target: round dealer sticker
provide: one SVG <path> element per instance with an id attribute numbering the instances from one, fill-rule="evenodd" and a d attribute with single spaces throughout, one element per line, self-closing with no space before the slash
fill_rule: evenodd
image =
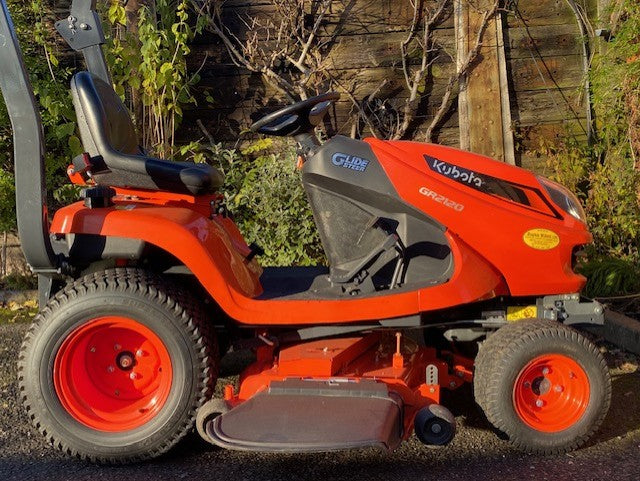
<path id="1" fill-rule="evenodd" d="M 523 240 L 526 245 L 537 250 L 549 250 L 555 248 L 560 242 L 559 236 L 554 232 L 546 229 L 536 228 L 537 229 L 532 229 L 524 233 Z"/>

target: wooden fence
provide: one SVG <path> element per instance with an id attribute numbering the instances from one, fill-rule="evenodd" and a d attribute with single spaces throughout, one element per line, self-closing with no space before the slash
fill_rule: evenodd
<path id="1" fill-rule="evenodd" d="M 576 16 L 566 0 L 520 0 L 511 3 L 511 13 L 502 15 L 497 28 L 497 41 L 486 39 L 481 62 L 471 75 L 480 86 L 474 93 L 469 92 L 471 114 L 481 101 L 486 108 L 507 98 L 506 117 L 503 109 L 499 127 L 512 137 L 516 163 L 539 170 L 545 169 L 538 152 L 541 140 L 550 140 L 570 134 L 581 140 L 586 140 L 586 98 L 584 89 L 583 42 Z M 355 99 L 361 101 L 378 89 L 375 96 L 386 101 L 389 109 L 399 112 L 408 95 L 400 60 L 400 43 L 406 37 L 413 13 L 410 0 L 337 0 L 332 3 L 325 29 L 334 31 L 335 39 L 324 54 L 334 76 L 344 85 L 349 85 Z M 232 63 L 224 47 L 216 36 L 209 34 L 198 38 L 189 61 L 192 69 L 200 68 L 199 105 L 187 111 L 180 136 L 184 139 L 202 136 L 195 120 L 201 120 L 216 140 L 233 142 L 251 122 L 251 113 L 270 103 L 285 103 L 260 75 L 238 67 Z M 409 135 L 419 141 L 439 105 L 449 77 L 456 70 L 456 47 L 461 33 L 452 10 L 434 31 L 434 38 L 438 48 L 421 96 L 416 124 Z M 274 9 L 270 0 L 225 0 L 222 18 L 241 41 L 247 38 L 247 19 L 272 16 Z M 454 101 L 434 136 L 437 142 L 456 146 L 460 144 L 461 126 L 458 102 Z M 494 135 L 486 125 L 494 121 L 489 112 L 476 116 L 475 127 L 485 131 L 477 133 L 474 150 L 490 154 L 496 149 L 487 149 Z M 336 110 L 342 134 L 350 134 L 355 105 L 344 97 Z M 501 48 L 506 82 L 502 87 L 494 80 L 499 70 L 479 67 L 490 63 L 490 49 Z M 598 0 L 577 0 L 592 21 L 598 16 Z M 493 82 L 502 93 L 502 97 L 492 88 L 486 87 Z M 213 97 L 213 104 L 204 100 L 205 96 Z"/>

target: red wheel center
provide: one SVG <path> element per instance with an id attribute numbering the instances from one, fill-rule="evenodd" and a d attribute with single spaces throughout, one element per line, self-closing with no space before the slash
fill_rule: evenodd
<path id="1" fill-rule="evenodd" d="M 558 432 L 569 428 L 581 419 L 587 408 L 590 396 L 590 387 L 587 375 L 583 368 L 574 360 L 566 356 L 558 354 L 549 354 L 535 357 L 522 369 L 516 379 L 513 392 L 513 401 L 516 412 L 523 422 L 533 429 L 544 432 Z"/>
<path id="2" fill-rule="evenodd" d="M 56 356 L 54 364 L 54 384 L 56 392 L 63 406 L 76 420 L 95 430 L 114 432 L 130 430 L 141 426 L 157 415 L 167 400 L 172 382 L 172 367 L 167 349 L 158 336 L 141 323 L 128 318 L 109 316 L 94 319 L 77 328 L 65 339 Z"/>

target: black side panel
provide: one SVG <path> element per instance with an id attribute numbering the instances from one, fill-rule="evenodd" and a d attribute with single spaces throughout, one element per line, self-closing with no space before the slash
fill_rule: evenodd
<path id="1" fill-rule="evenodd" d="M 384 243 L 390 233 L 397 235 L 405 247 L 406 264 L 404 268 L 403 285 L 419 287 L 446 282 L 453 269 L 451 253 L 444 233 L 445 228 L 434 220 L 402 201 L 367 143 L 338 135 L 326 143 L 303 166 L 303 181 L 326 254 L 330 262 L 332 278 L 337 279 L 339 272 L 348 271 L 377 247 Z M 381 260 L 376 271 L 370 273 L 376 290 L 385 289 L 393 273 L 397 255 L 395 250 L 390 250 L 380 256 Z"/>
<path id="2" fill-rule="evenodd" d="M 33 94 L 33 90 L 25 69 L 20 48 L 16 37 L 11 18 L 4 0 L 0 0 L 0 86 L 11 121 L 13 133 L 17 216 L 19 235 L 26 260 L 35 272 L 55 272 L 56 262 L 49 238 L 44 177 L 44 148 L 42 128 L 39 114 Z"/>

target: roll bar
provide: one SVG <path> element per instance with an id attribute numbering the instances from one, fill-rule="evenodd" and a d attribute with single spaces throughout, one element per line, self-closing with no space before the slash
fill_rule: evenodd
<path id="1" fill-rule="evenodd" d="M 24 65 L 22 54 L 5 0 L 0 0 L 0 87 L 11 122 L 13 134 L 15 179 L 16 189 L 16 209 L 18 229 L 25 258 L 34 272 L 41 273 L 57 272 L 57 259 L 51 246 L 47 214 L 44 163 L 44 139 L 40 115 L 33 93 L 32 87 Z"/>
<path id="2" fill-rule="evenodd" d="M 55 28 L 73 50 L 83 53 L 87 70 L 108 84 L 112 83 L 101 45 L 105 43 L 105 38 L 100 19 L 96 10 L 96 0 L 73 0 L 69 16 L 55 23 Z"/>
<path id="3" fill-rule="evenodd" d="M 0 0 L 0 90 L 4 99 L 10 119 L 13 133 L 17 224 L 23 252 L 30 267 L 38 276 L 41 306 L 49 298 L 54 280 L 63 268 L 63 258 L 54 252 L 49 235 L 49 224 L 47 215 L 44 158 L 45 150 L 44 137 L 40 115 L 9 11 L 5 0 Z M 55 24 L 57 30 L 73 49 L 83 54 L 88 71 L 110 84 L 111 79 L 101 46 L 105 41 L 103 30 L 96 9 L 96 0 L 73 0 L 70 15 Z"/>

